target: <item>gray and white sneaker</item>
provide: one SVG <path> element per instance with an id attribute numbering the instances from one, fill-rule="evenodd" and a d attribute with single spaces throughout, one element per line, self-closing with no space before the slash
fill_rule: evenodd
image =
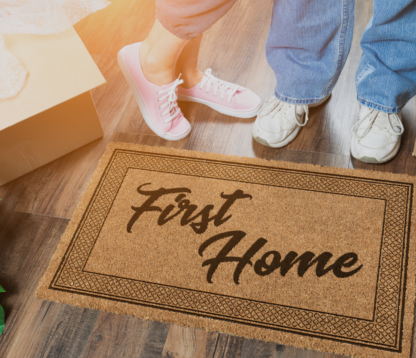
<path id="1" fill-rule="evenodd" d="M 329 96 L 319 102 L 309 105 L 296 105 L 287 103 L 280 100 L 273 96 L 270 100 L 265 103 L 259 111 L 253 127 L 253 138 L 261 144 L 274 148 L 279 148 L 287 145 L 296 137 L 300 129 L 308 123 L 308 117 L 309 107 L 314 107 L 318 106 L 327 100 Z"/>
<path id="2" fill-rule="evenodd" d="M 353 126 L 353 135 L 351 143 L 351 155 L 358 160 L 368 163 L 383 163 L 392 159 L 397 153 L 400 147 L 401 139 L 404 129 L 401 119 L 401 113 L 395 114 L 391 114 L 383 112 L 363 106 L 360 107 L 358 122 Z"/>

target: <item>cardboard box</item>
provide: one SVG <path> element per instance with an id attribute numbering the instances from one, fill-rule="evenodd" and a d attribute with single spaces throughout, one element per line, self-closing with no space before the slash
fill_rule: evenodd
<path id="1" fill-rule="evenodd" d="M 24 87 L 16 97 L 0 100 L 0 186 L 103 136 L 103 132 L 89 90 L 106 82 L 104 78 L 73 28 L 70 28 L 62 33 L 50 35 L 31 35 L 25 34 L 5 35 L 5 45 L 19 61 L 28 73 Z"/>

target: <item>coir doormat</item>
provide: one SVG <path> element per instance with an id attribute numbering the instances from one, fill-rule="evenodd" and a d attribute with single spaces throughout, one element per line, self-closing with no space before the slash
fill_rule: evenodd
<path id="1" fill-rule="evenodd" d="M 37 297 L 70 304 L 215 331 L 356 357 L 409 357 L 414 313 L 415 248 L 413 194 L 415 179 L 409 176 L 302 165 L 119 143 L 110 143 L 71 220 L 37 292 Z"/>

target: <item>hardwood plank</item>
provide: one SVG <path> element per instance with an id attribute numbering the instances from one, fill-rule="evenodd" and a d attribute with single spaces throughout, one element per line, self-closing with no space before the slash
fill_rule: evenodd
<path id="1" fill-rule="evenodd" d="M 285 348 L 284 352 L 279 353 L 276 357 L 281 358 L 302 358 L 300 357 L 309 358 L 324 358 L 325 353 L 315 351 L 311 351 L 294 347 L 285 347 Z"/>
<path id="2" fill-rule="evenodd" d="M 162 354 L 162 358 L 212 358 L 215 351 L 215 346 L 219 334 L 215 332 L 209 332 L 189 327 L 183 327 L 175 325 L 170 325 L 169 331 Z"/>
<path id="3" fill-rule="evenodd" d="M 238 337 L 224 334 L 220 334 L 216 346 L 215 353 L 213 358 L 241 358 L 241 353 L 242 347 L 245 339 L 242 337 Z"/>
<path id="4" fill-rule="evenodd" d="M 2 284 L 9 294 L 1 297 L 6 298 L 6 305 L 8 301 L 16 303 L 21 302 L 15 300 L 20 296 L 15 296 L 23 289 L 33 291 L 44 270 L 48 264 L 47 260 L 51 257 L 64 230 L 67 224 L 67 220 L 65 220 L 21 213 L 11 212 L 6 224 L 0 231 L 0 276 L 2 280 Z"/>
<path id="5" fill-rule="evenodd" d="M 20 198 L 26 190 L 30 190 L 28 183 L 30 179 L 31 173 L 28 174 L 10 182 L 4 185 L 0 186 L 0 198 L 2 199 L 0 202 L 0 232 L 4 226 L 5 226 L 11 215 L 17 206 Z"/>
<path id="6" fill-rule="evenodd" d="M 204 71 L 207 68 L 212 68 L 214 75 L 224 80 L 236 83 L 242 85 L 245 83 L 254 53 L 253 49 L 257 44 L 262 33 L 264 24 L 270 16 L 270 9 L 271 3 L 268 1 L 263 1 L 239 0 L 228 13 L 209 29 L 205 32 L 201 46 L 199 65 L 200 69 Z M 241 40 L 235 39 L 237 34 Z"/>
<path id="7" fill-rule="evenodd" d="M 172 142 L 166 141 L 155 135 L 150 135 L 130 133 L 120 132 L 116 132 L 112 137 L 112 141 L 117 142 L 134 143 L 143 145 L 165 147 L 174 148 L 178 148 L 180 144 L 177 142 Z"/>
<path id="8" fill-rule="evenodd" d="M 347 356 L 334 354 L 326 353 L 325 353 L 324 358 L 343 358 Z"/>
<path id="9" fill-rule="evenodd" d="M 21 197 L 16 207 L 16 211 L 40 214 L 65 218 L 70 218 L 80 197 L 84 191 L 97 163 L 105 148 L 106 143 L 102 140 L 96 140 L 87 145 L 37 169 L 30 173 L 28 184 L 31 190 L 26 190 Z"/>
<path id="10" fill-rule="evenodd" d="M 68 221 L 61 219 L 30 214 L 13 212 L 10 216 L 8 221 L 0 233 L 0 275 L 2 283 L 7 292 L 0 297 L 2 306 L 4 306 L 6 314 L 6 321 L 4 335 L 0 337 L 0 357 L 70 357 L 79 356 L 85 348 L 99 313 L 95 311 L 35 299 L 35 289 L 49 262 Z"/>
<path id="11" fill-rule="evenodd" d="M 105 312 L 101 312 L 99 316 L 87 347 L 85 351 L 84 358 L 102 358 L 125 357 L 138 357 L 141 353 L 143 347 L 147 338 L 147 332 L 150 326 L 150 321 L 143 320 L 128 316 L 114 314 Z"/>
<path id="12" fill-rule="evenodd" d="M 280 344 L 276 344 L 276 357 L 279 357 L 279 354 L 281 354 L 286 350 L 286 346 Z"/>
<path id="13" fill-rule="evenodd" d="M 415 347 L 416 337 L 416 329 L 413 329 L 413 333 L 412 344 L 410 357 L 412 358 L 416 358 L 416 351 Z"/>
<path id="14" fill-rule="evenodd" d="M 309 152 L 294 150 L 287 150 L 285 155 L 281 160 L 288 161 L 298 163 L 304 163 L 331 167 L 348 168 L 350 161 L 350 157 L 345 155 L 332 154 L 319 152 Z"/>
<path id="15" fill-rule="evenodd" d="M 290 346 L 285 347 L 283 346 L 279 346 L 285 348 L 280 350 L 276 348 L 276 353 L 275 358 L 341 358 L 346 356 L 344 356 L 329 353 L 325 353 L 316 351 L 307 350 Z"/>
<path id="16" fill-rule="evenodd" d="M 326 353 L 315 351 L 311 351 L 302 349 L 298 349 L 298 355 L 299 357 L 316 358 L 324 358 L 325 354 Z M 330 356 L 334 355 L 332 355 L 329 356 L 332 358 L 335 358 Z"/>
<path id="17" fill-rule="evenodd" d="M 22 312 L 26 317 L 26 322 L 20 329 L 17 339 L 11 350 L 10 357 L 44 357 L 69 358 L 82 356 L 92 331 L 99 312 L 88 309 L 83 309 L 73 306 L 43 301 L 34 303 L 28 307 L 28 311 Z"/>
<path id="18" fill-rule="evenodd" d="M 137 358 L 161 358 L 165 342 L 169 331 L 170 325 L 160 322 L 151 322 L 148 330 L 146 333 L 146 337 L 145 342 L 142 348 L 141 353 Z"/>
<path id="19" fill-rule="evenodd" d="M 132 317 L 121 315 L 117 315 L 105 312 L 101 312 L 87 347 L 85 351 L 84 358 L 98 357 L 102 358 L 109 357 L 135 357 L 146 358 L 161 357 L 163 350 L 164 344 L 168 335 L 169 325 L 164 323 L 148 321 Z"/>
<path id="20" fill-rule="evenodd" d="M 126 95 L 128 97 L 128 101 L 124 110 L 120 118 L 120 120 L 114 132 L 123 132 L 139 134 L 155 135 L 150 129 L 145 122 L 133 94 L 129 91 Z"/>
<path id="21" fill-rule="evenodd" d="M 241 358 L 274 358 L 276 351 L 276 343 L 266 342 L 258 340 L 252 339 L 245 339 L 243 345 L 242 349 Z"/>

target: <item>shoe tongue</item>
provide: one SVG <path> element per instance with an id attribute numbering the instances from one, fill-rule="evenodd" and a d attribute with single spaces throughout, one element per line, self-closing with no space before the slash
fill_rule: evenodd
<path id="1" fill-rule="evenodd" d="M 389 120 L 391 122 L 391 126 L 396 133 L 397 131 L 397 133 L 401 131 L 401 128 L 399 124 L 399 120 L 396 114 L 390 114 L 383 112 L 379 112 L 374 122 L 374 124 L 381 128 L 390 128 Z"/>
<path id="2" fill-rule="evenodd" d="M 305 110 L 303 106 L 291 104 L 289 103 L 281 102 L 272 110 L 277 112 L 275 113 L 281 118 L 287 118 L 288 114 L 290 118 L 291 117 L 295 114 L 297 118 L 298 121 L 302 119 L 305 113 Z"/>
<path id="3" fill-rule="evenodd" d="M 172 83 L 165 85 L 164 85 L 159 88 L 166 89 L 170 89 L 172 87 L 174 80 Z M 177 110 L 176 106 L 173 105 L 173 106 L 170 111 L 170 115 L 173 115 Z M 176 96 L 177 98 L 178 96 L 178 87 L 175 88 Z M 169 99 L 167 98 L 162 102 L 164 103 L 168 102 Z M 164 110 L 168 109 L 165 106 Z M 177 104 L 177 99 L 176 102 Z"/>
<path id="4" fill-rule="evenodd" d="M 382 112 L 378 112 L 377 115 L 377 116 L 374 122 L 375 125 L 381 128 L 390 128 L 389 123 L 389 115 L 386 113 Z M 392 123 L 394 129 L 397 125 L 397 122 L 393 119 L 392 118 L 393 122 Z M 397 131 L 401 129 L 397 127 Z"/>
<path id="5" fill-rule="evenodd" d="M 369 116 L 369 115 L 372 111 L 372 109 L 365 106 L 361 106 L 361 108 L 359 112 L 359 117 L 358 119 L 360 120 L 368 116 Z"/>
<path id="6" fill-rule="evenodd" d="M 297 105 L 295 109 L 297 115 L 299 116 L 303 116 L 303 115 L 305 112 L 305 110 L 303 106 L 301 106 Z"/>
<path id="7" fill-rule="evenodd" d="M 234 84 L 232 84 L 226 81 L 222 80 L 219 79 L 211 74 L 211 79 L 212 83 L 219 83 L 219 88 L 227 88 L 225 91 L 226 94 L 228 94 L 232 91 L 231 88 Z M 236 85 L 237 87 L 237 91 L 243 90 L 245 88 Z M 204 76 L 204 77 L 208 77 L 205 73 Z"/>
<path id="8" fill-rule="evenodd" d="M 385 115 L 390 117 L 391 124 L 393 128 L 396 132 L 400 132 L 402 129 L 400 125 L 401 123 L 399 116 L 396 114 L 392 114 L 388 115 Z"/>
<path id="9" fill-rule="evenodd" d="M 175 81 L 174 81 L 170 83 L 162 86 L 159 87 L 164 90 L 169 89 L 172 87 Z"/>
<path id="10" fill-rule="evenodd" d="M 386 127 L 388 124 L 388 114 L 383 112 L 379 112 L 377 115 L 376 120 L 375 118 L 374 124 L 380 127 Z"/>

